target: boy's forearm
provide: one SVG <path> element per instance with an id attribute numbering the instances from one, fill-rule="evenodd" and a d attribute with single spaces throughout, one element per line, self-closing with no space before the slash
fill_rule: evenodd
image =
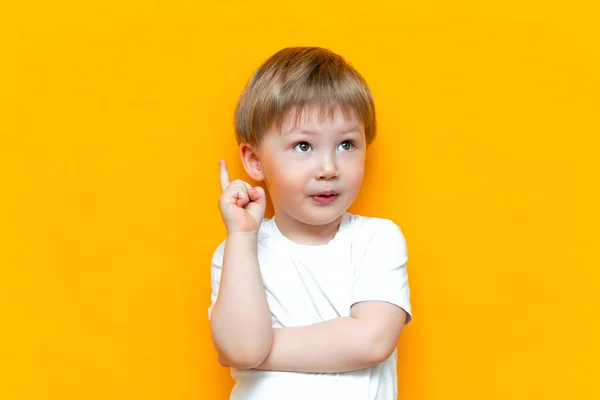
<path id="1" fill-rule="evenodd" d="M 390 355 L 382 353 L 381 349 L 377 347 L 377 340 L 372 329 L 365 322 L 352 317 L 342 317 L 309 326 L 273 329 L 273 342 L 270 354 L 263 362 L 254 369 L 269 370 L 326 373 L 345 372 L 369 367 L 385 360 Z"/>
<path id="2" fill-rule="evenodd" d="M 240 368 L 253 368 L 265 359 L 271 349 L 272 339 L 272 321 L 258 262 L 257 253 L 257 241 L 256 232 L 228 234 L 225 245 L 219 293 L 211 314 L 210 324 L 214 343 L 217 350 L 225 360 L 233 366 Z"/>

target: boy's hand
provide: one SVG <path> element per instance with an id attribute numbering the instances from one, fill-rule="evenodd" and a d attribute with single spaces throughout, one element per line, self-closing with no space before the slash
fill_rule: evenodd
<path id="1" fill-rule="evenodd" d="M 259 187 L 252 188 L 249 184 L 239 179 L 230 183 L 226 164 L 224 160 L 220 160 L 220 177 L 221 187 L 223 191 L 219 199 L 219 205 L 221 214 L 229 234 L 233 233 L 257 231 L 264 217 L 266 205 L 266 196 L 263 188 Z"/>

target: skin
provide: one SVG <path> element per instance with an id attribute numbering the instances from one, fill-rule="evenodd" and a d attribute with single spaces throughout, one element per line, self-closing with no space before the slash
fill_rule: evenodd
<path id="1" fill-rule="evenodd" d="M 301 244 L 324 244 L 335 235 L 342 215 L 354 201 L 362 184 L 367 146 L 362 123 L 355 119 L 345 119 L 339 110 L 332 119 L 320 117 L 317 109 L 303 114 L 297 125 L 292 124 L 292 118 L 285 119 L 280 130 L 277 126 L 272 126 L 265 134 L 259 146 L 253 148 L 248 145 L 241 145 L 242 160 L 247 171 L 254 180 L 266 182 L 273 203 L 278 227 L 284 235 Z M 319 205 L 310 196 L 326 190 L 332 190 L 340 194 L 333 203 L 326 205 Z"/>
<path id="2" fill-rule="evenodd" d="M 407 316 L 404 310 L 387 302 L 368 301 L 357 303 L 351 308 L 351 317 L 342 317 L 309 326 L 273 329 L 256 255 L 256 234 L 264 216 L 265 204 L 264 190 L 239 180 L 230 183 L 225 163 L 220 161 L 220 172 L 222 193 L 218 203 L 228 232 L 221 281 L 220 293 L 212 313 L 211 328 L 221 365 L 237 368 L 326 373 L 343 372 L 369 367 L 387 359 L 395 349 Z M 321 116 L 317 108 L 304 109 L 298 124 L 292 124 L 292 118 L 285 119 L 281 127 L 271 126 L 258 146 L 241 143 L 240 152 L 245 170 L 253 180 L 265 182 L 272 199 L 278 228 L 288 238 L 298 243 L 312 245 L 325 244 L 335 236 L 343 214 L 356 198 L 363 180 L 367 146 L 362 122 L 355 118 L 346 118 L 339 109 L 330 117 Z M 312 196 L 324 191 L 333 191 L 338 194 L 334 201 L 326 205 L 318 203 Z"/>
<path id="3" fill-rule="evenodd" d="M 239 367 L 240 369 L 253 368 L 267 356 L 272 344 L 271 317 L 259 267 L 257 252 L 257 232 L 264 215 L 266 204 L 265 192 L 261 187 L 253 188 L 247 183 L 237 179 L 231 183 L 224 161 L 220 161 L 220 177 L 222 193 L 219 199 L 219 208 L 224 222 L 227 228 L 227 235 L 224 252 L 220 291 L 212 313 L 210 323 L 213 342 L 222 363 Z"/>

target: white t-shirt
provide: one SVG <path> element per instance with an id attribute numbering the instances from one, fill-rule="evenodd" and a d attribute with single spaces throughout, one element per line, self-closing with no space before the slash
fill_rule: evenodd
<path id="1" fill-rule="evenodd" d="M 279 231 L 274 219 L 264 219 L 258 231 L 258 259 L 274 328 L 311 325 L 335 318 L 350 316 L 351 307 L 354 303 L 372 300 L 385 301 L 401 307 L 408 313 L 407 325 L 412 319 L 407 269 L 407 251 L 405 239 L 400 228 L 390 220 L 345 213 L 335 237 L 325 245 L 301 245 L 290 240 Z M 311 373 L 230 369 L 235 383 L 230 400 L 397 400 L 397 377 L 396 370 L 397 350 L 387 360 L 369 368 L 343 373 Z M 214 252 L 211 270 L 212 293 L 211 298 L 212 303 L 208 310 L 209 318 L 218 294 L 225 241 Z"/>

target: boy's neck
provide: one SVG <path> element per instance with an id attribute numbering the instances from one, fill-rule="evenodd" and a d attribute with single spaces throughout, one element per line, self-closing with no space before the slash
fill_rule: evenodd
<path id="1" fill-rule="evenodd" d="M 278 212 L 274 218 L 274 220 L 280 232 L 286 237 L 297 244 L 306 245 L 321 245 L 326 244 L 336 236 L 343 216 L 338 217 L 333 221 L 324 225 L 313 225 L 305 224 L 290 217 L 283 212 Z"/>

